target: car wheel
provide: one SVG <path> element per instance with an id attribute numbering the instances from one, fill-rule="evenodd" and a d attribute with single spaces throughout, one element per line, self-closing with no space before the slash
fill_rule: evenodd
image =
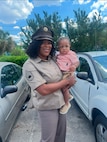
<path id="1" fill-rule="evenodd" d="M 107 119 L 102 115 L 100 115 L 96 117 L 94 125 L 94 130 L 95 134 L 96 142 L 107 142 Z"/>
<path id="2" fill-rule="evenodd" d="M 0 136 L 0 142 L 2 142 L 2 138 Z"/>

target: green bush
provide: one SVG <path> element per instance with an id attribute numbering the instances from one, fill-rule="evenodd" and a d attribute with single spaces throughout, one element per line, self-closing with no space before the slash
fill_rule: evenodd
<path id="1" fill-rule="evenodd" d="M 25 56 L 26 55 L 25 51 L 19 48 L 13 48 L 15 49 L 11 50 L 10 54 L 13 56 Z"/>
<path id="2" fill-rule="evenodd" d="M 4 61 L 7 62 L 12 62 L 17 64 L 21 66 L 23 66 L 24 62 L 28 59 L 28 56 L 26 55 L 22 56 L 1 56 L 0 58 L 0 62 Z"/>

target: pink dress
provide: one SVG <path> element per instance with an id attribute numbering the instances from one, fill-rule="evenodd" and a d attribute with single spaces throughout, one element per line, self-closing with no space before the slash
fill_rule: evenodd
<path id="1" fill-rule="evenodd" d="M 57 54 L 57 63 L 61 71 L 68 72 L 69 72 L 69 69 L 71 66 L 76 64 L 76 66 L 79 62 L 78 58 L 75 52 L 71 50 L 67 53 L 69 54 L 64 55 L 60 54 L 61 53 Z"/>

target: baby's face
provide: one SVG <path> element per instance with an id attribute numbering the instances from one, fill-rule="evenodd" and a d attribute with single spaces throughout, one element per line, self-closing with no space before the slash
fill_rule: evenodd
<path id="1" fill-rule="evenodd" d="M 61 39 L 58 45 L 59 51 L 59 52 L 64 55 L 68 53 L 70 50 L 70 45 L 69 40 L 65 39 L 62 40 Z"/>

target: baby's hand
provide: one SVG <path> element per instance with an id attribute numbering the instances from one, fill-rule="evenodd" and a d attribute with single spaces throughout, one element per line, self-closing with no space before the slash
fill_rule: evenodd
<path id="1" fill-rule="evenodd" d="M 72 72 L 74 72 L 76 69 L 77 68 L 73 65 L 68 69 Z"/>
<path id="2" fill-rule="evenodd" d="M 76 82 L 76 76 L 72 75 L 74 76 L 70 76 L 68 79 L 69 83 L 67 86 L 67 88 L 69 88 L 73 86 Z"/>

